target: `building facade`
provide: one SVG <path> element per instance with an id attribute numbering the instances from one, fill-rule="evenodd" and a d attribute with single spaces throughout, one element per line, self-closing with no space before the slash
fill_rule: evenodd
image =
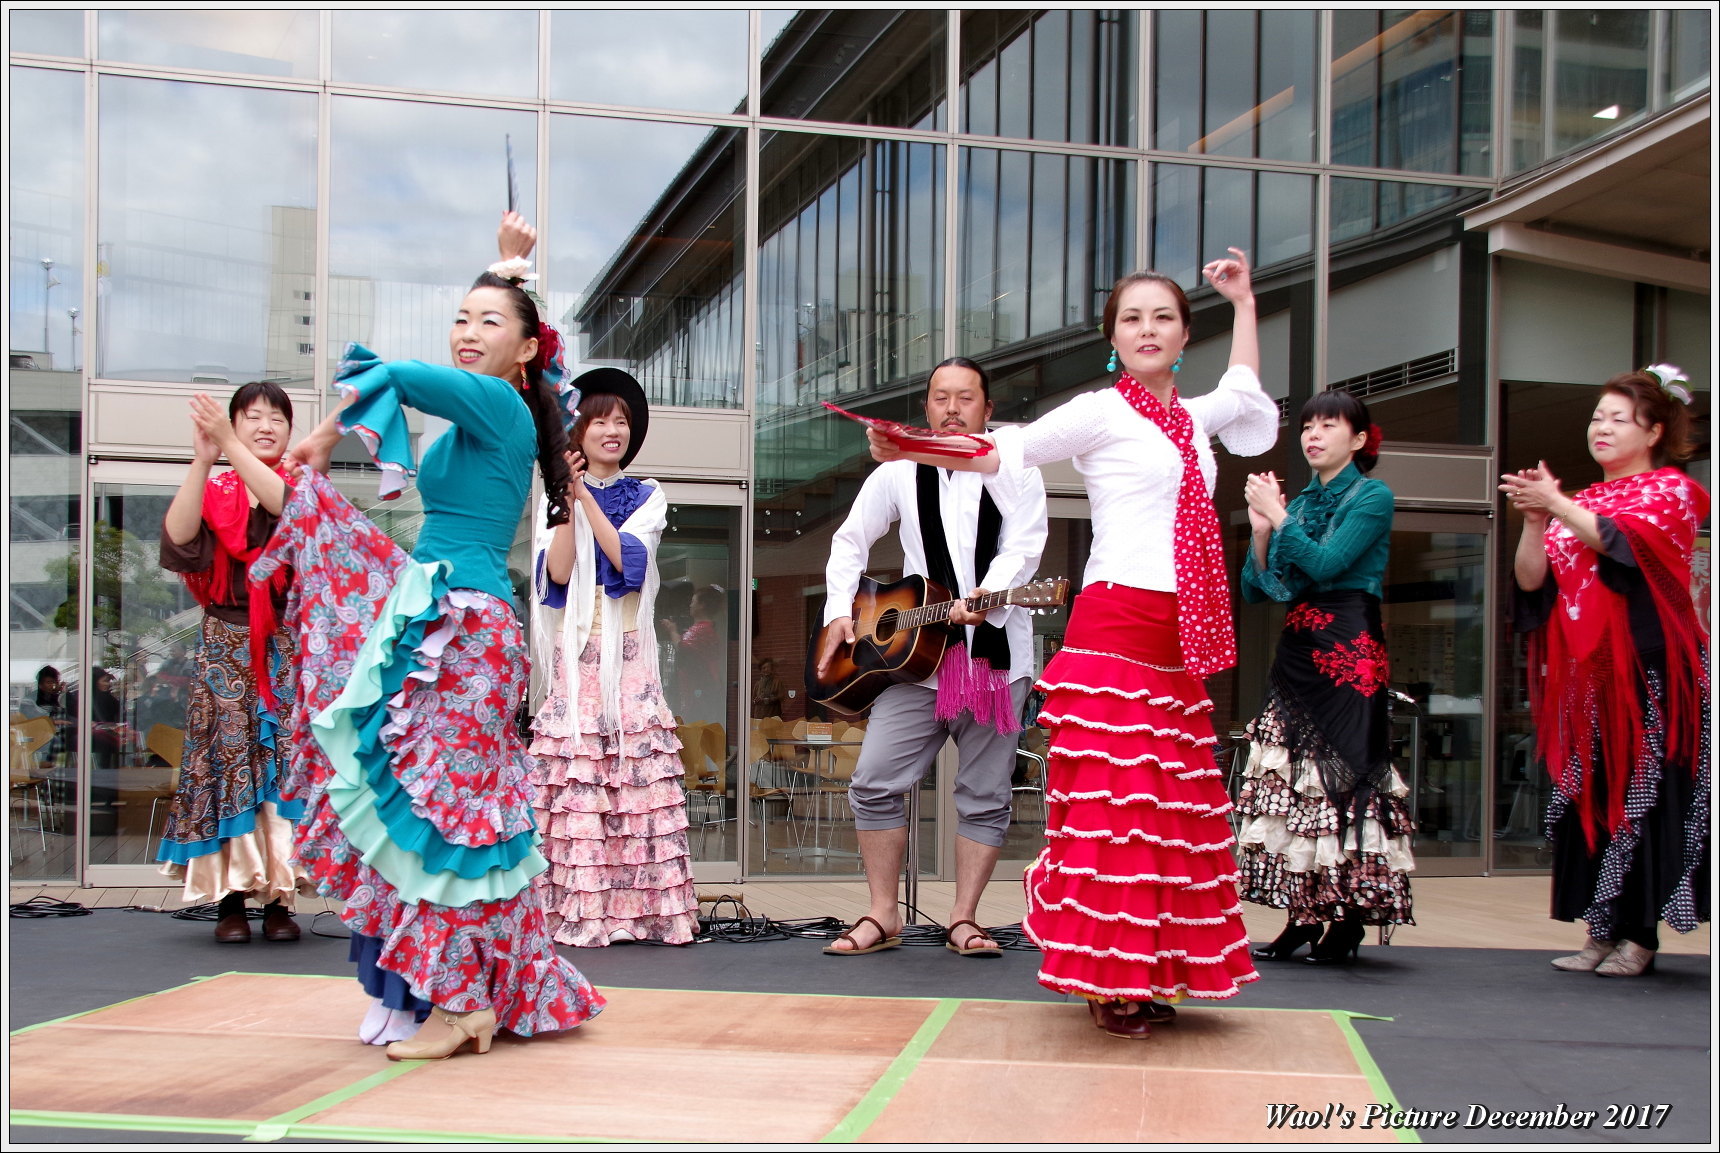
<path id="1" fill-rule="evenodd" d="M 1380 473 L 1400 496 L 1385 606 L 1403 771 L 1411 778 L 1423 870 L 1456 874 L 1544 868 L 1545 775 L 1530 761 L 1522 646 L 1508 629 L 1508 559 L 1517 528 L 1493 491 L 1498 472 L 1544 459 L 1573 487 L 1593 477 L 1582 436 L 1598 383 L 1626 368 L 1668 359 L 1690 370 L 1704 448 L 1690 469 L 1706 484 L 1711 349 L 1710 10 L 519 11 L 9 11 L 9 686 L 14 877 L 146 885 L 177 763 L 196 606 L 154 560 L 162 516 L 189 458 L 188 396 L 270 378 L 292 395 L 302 431 L 324 412 L 342 347 L 356 339 L 388 358 L 445 359 L 447 322 L 492 246 L 511 189 L 541 232 L 538 287 L 578 366 L 619 365 L 642 380 L 656 407 L 637 471 L 663 480 L 671 498 L 659 642 L 683 736 L 694 847 L 705 879 L 856 875 L 842 792 L 853 744 L 806 742 L 805 648 L 822 606 L 826 546 L 870 466 L 858 430 L 821 404 L 912 421 L 932 365 L 959 353 L 989 367 L 998 421 L 1022 421 L 1107 380 L 1099 314 L 1117 276 L 1151 266 L 1190 289 L 1196 339 L 1181 378 L 1195 394 L 1215 384 L 1227 351 L 1228 308 L 1196 282 L 1198 266 L 1234 245 L 1251 254 L 1260 306 L 1265 386 L 1291 416 L 1315 390 L 1343 386 L 1366 398 L 1387 437 Z M 1240 666 L 1211 680 L 1219 733 L 1236 733 L 1259 703 L 1282 608 L 1239 609 Z M 1047 470 L 1053 523 L 1042 574 L 1079 577 L 1089 538 L 1085 497 L 1072 471 Z M 1248 537 L 1241 482 L 1249 470 L 1301 477 L 1291 428 L 1269 456 L 1222 460 L 1217 499 L 1236 563 Z M 1035 729 L 1026 732 L 1009 858 L 1030 858 L 1044 828 Z M 923 875 L 951 869 L 954 821 L 934 777 L 920 795 L 917 849 Z M 417 530 L 412 497 L 379 507 L 366 463 L 346 454 L 337 481 L 404 544 Z M 1036 619 L 1041 660 L 1057 649 L 1064 615 Z M 530 529 L 522 523 L 513 564 L 523 590 Z M 871 571 L 888 575 L 901 558 L 881 541 Z"/>

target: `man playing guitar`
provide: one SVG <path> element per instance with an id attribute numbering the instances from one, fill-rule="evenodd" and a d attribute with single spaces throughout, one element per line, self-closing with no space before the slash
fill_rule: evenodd
<path id="1" fill-rule="evenodd" d="M 891 685 L 875 701 L 849 792 L 870 899 L 868 915 L 823 952 L 839 956 L 872 953 L 901 943 L 897 888 L 908 836 L 903 798 L 920 780 L 947 738 L 956 740 L 960 756 L 955 784 L 957 881 L 947 946 L 964 955 L 1002 955 L 975 920 L 977 905 L 999 855 L 1010 818 L 1010 790 L 1021 710 L 1033 675 L 1030 612 L 1010 605 L 977 615 L 958 599 L 948 615 L 958 632 L 934 674 L 920 683 Z M 1047 538 L 1045 489 L 1037 468 L 984 474 L 921 466 L 905 460 L 882 464 L 868 476 L 849 515 L 834 536 L 827 569 L 826 642 L 817 658 L 822 677 L 842 643 L 855 641 L 851 609 L 871 545 L 897 521 L 905 574 L 926 576 L 954 592 L 968 587 L 970 596 L 1023 584 L 1033 577 Z M 983 433 L 992 412 L 988 378 L 979 364 L 957 356 L 940 364 L 931 376 L 924 406 L 929 427 L 947 433 Z"/>

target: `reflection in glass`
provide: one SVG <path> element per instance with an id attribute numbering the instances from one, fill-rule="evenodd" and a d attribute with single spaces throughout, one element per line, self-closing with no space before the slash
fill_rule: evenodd
<path id="1" fill-rule="evenodd" d="M 938 131 L 945 127 L 946 17 L 941 11 L 912 11 L 866 8 L 798 11 L 774 43 L 762 28 L 767 46 L 761 64 L 761 111 L 763 115 Z"/>
<path id="2" fill-rule="evenodd" d="M 1712 10 L 1704 8 L 1671 10 L 1664 13 L 1665 67 L 1661 91 L 1668 104 L 1682 100 L 1709 86 L 1711 67 Z"/>
<path id="3" fill-rule="evenodd" d="M 99 301 L 94 372 L 98 377 L 222 384 L 264 377 L 283 382 L 310 379 L 312 348 L 307 304 L 315 274 L 316 96 L 310 93 L 105 76 L 100 81 Z"/>
<path id="4" fill-rule="evenodd" d="M 8 296 L 11 354 L 27 357 L 30 367 L 43 372 L 78 368 L 78 336 L 85 326 L 81 313 L 83 282 L 84 77 L 77 73 L 14 67 L 11 71 L 9 117 L 10 174 Z M 75 409 L 80 395 L 74 383 L 62 401 Z"/>
<path id="5" fill-rule="evenodd" d="M 320 19 L 315 10 L 275 11 L 253 9 L 241 11 L 200 10 L 102 11 L 97 16 L 98 56 L 104 60 L 296 78 L 315 78 L 318 74 Z"/>
<path id="6" fill-rule="evenodd" d="M 70 9 L 48 10 L 10 9 L 5 15 L 8 21 L 9 51 L 71 57 L 84 57 L 84 11 Z"/>
<path id="7" fill-rule="evenodd" d="M 636 11 L 556 10 L 551 15 L 550 99 L 719 113 L 746 112 L 748 15 L 745 10 L 682 10 L 657 20 L 641 21 Z"/>
<path id="8" fill-rule="evenodd" d="M 958 192 L 961 208 L 958 320 L 961 353 L 976 357 L 1031 337 L 1068 328 L 1092 333 L 1111 285 L 1129 270 L 1134 248 L 1135 166 L 1132 162 L 973 148 L 961 152 Z"/>
<path id="9" fill-rule="evenodd" d="M 1393 689 L 1415 700 L 1414 706 L 1394 702 L 1394 760 L 1410 788 L 1409 806 L 1417 829 L 1417 857 L 1476 857 L 1481 855 L 1482 811 L 1483 708 L 1485 609 L 1485 532 L 1421 531 L 1400 529 L 1393 531 L 1383 610 Z"/>
<path id="10" fill-rule="evenodd" d="M 1313 178 L 1305 176 L 1213 167 L 1160 164 L 1154 166 L 1154 224 L 1152 266 L 1191 291 L 1199 286 L 1199 268 L 1207 261 L 1222 256 L 1231 245 L 1248 251 L 1255 270 L 1308 255 L 1312 248 Z"/>
<path id="11" fill-rule="evenodd" d="M 180 580 L 159 566 L 161 522 L 176 490 L 170 486 L 100 483 L 95 490 L 92 650 L 95 666 L 77 692 L 91 692 L 87 811 L 91 865 L 151 865 L 174 786 L 184 734 L 192 650 L 198 641 L 202 612 Z"/>
<path id="12" fill-rule="evenodd" d="M 1135 92 L 1138 51 L 1138 17 L 1134 11 L 1108 10 L 1094 11 L 972 10 L 962 13 L 962 86 L 960 131 L 1041 140 L 1128 146 L 1135 144 Z"/>
<path id="13" fill-rule="evenodd" d="M 1562 11 L 1554 12 L 1554 50 L 1553 145 L 1557 152 L 1572 148 L 1613 131 L 1648 106 L 1649 34 L 1653 13 L 1645 9 Z"/>
<path id="14" fill-rule="evenodd" d="M 1258 226 L 1255 240 L 1256 248 L 1251 257 L 1256 267 L 1266 267 L 1312 252 L 1313 178 L 1305 175 L 1263 172 L 1258 175 Z"/>
<path id="15" fill-rule="evenodd" d="M 1389 228 L 1438 209 L 1447 207 L 1460 198 L 1478 195 L 1475 190 L 1446 186 L 1338 178 L 1331 181 L 1331 239 L 1334 244 L 1376 231 Z"/>
<path id="16" fill-rule="evenodd" d="M 79 681 L 80 647 L 77 559 L 83 481 L 82 392 L 76 345 L 83 280 L 84 76 L 73 73 L 13 67 L 8 111 L 10 176 L 10 353 L 5 387 L 10 431 L 6 482 L 10 532 L 7 550 L 7 647 L 12 877 L 49 879 L 75 876 L 76 809 L 70 804 L 76 769 L 67 687 Z"/>
<path id="17" fill-rule="evenodd" d="M 1306 11 L 1168 10 L 1155 13 L 1154 72 L 1155 143 L 1160 148 L 1233 156 L 1307 161 L 1314 158 L 1315 13 Z"/>
<path id="18" fill-rule="evenodd" d="M 494 232 L 506 204 L 505 137 L 511 137 L 524 216 L 536 220 L 535 113 L 475 108 L 336 96 L 331 111 L 330 291 L 328 364 L 334 365 L 347 341 L 360 341 L 387 359 L 412 358 L 447 364 L 449 323 L 474 278 L 497 258 Z"/>
<path id="19" fill-rule="evenodd" d="M 1509 167 L 1513 173 L 1537 165 L 1545 158 L 1545 131 L 1543 101 L 1545 43 L 1543 26 L 1544 12 L 1526 10 L 1513 12 L 1513 58 L 1511 63 L 1510 140 Z"/>
<path id="20" fill-rule="evenodd" d="M 676 718 L 684 769 L 691 844 L 695 861 L 738 861 L 737 832 L 745 766 L 744 730 L 738 724 L 740 674 L 739 669 L 740 508 L 695 505 L 672 501 L 666 528 L 657 551 L 661 584 L 656 603 L 658 655 L 665 697 Z"/>
<path id="21" fill-rule="evenodd" d="M 731 408 L 741 405 L 742 339 L 741 331 L 743 135 L 736 130 L 559 115 L 552 117 L 548 271 L 550 315 L 568 338 L 570 370 L 602 364 L 622 367 L 641 381 L 652 403 Z"/>
<path id="22" fill-rule="evenodd" d="M 383 10 L 336 9 L 332 15 L 332 65 L 334 81 L 505 97 L 536 97 L 538 90 L 538 11 L 491 8 L 479 11 Z"/>
<path id="23" fill-rule="evenodd" d="M 1420 10 L 1402 13 L 1343 9 L 1332 12 L 1332 160 L 1336 163 L 1431 172 L 1489 173 L 1491 54 L 1491 13 L 1480 11 Z"/>

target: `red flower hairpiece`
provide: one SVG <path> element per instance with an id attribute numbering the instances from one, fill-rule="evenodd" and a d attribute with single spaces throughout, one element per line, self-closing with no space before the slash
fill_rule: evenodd
<path id="1" fill-rule="evenodd" d="M 1383 439 L 1383 432 L 1377 424 L 1370 424 L 1369 428 L 1366 433 L 1365 440 L 1362 452 L 1369 455 L 1378 455 Z"/>

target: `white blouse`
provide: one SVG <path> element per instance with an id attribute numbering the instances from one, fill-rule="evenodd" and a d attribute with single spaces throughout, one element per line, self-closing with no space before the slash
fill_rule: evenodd
<path id="1" fill-rule="evenodd" d="M 1076 397 L 1030 424 L 998 428 L 994 433 L 1002 469 L 1018 469 L 1070 458 L 1084 479 L 1091 507 L 1093 542 L 1083 582 L 1106 581 L 1142 589 L 1175 592 L 1176 586 L 1172 542 L 1176 501 L 1183 470 L 1181 454 L 1156 424 L 1136 411 L 1114 387 Z M 1211 393 L 1182 401 L 1193 419 L 1195 451 L 1209 495 L 1214 487 L 1218 470 L 1209 438 L 1215 434 L 1234 455 L 1255 457 L 1275 444 L 1280 416 L 1274 401 L 1265 394 L 1255 373 L 1246 366 L 1231 366 Z"/>

